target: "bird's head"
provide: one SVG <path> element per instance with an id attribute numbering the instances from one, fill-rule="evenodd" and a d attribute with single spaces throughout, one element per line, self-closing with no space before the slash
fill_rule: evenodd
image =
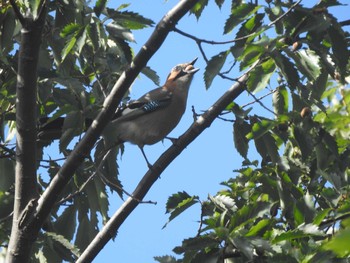
<path id="1" fill-rule="evenodd" d="M 178 83 L 187 84 L 189 85 L 192 79 L 194 74 L 199 70 L 199 68 L 195 68 L 194 65 L 198 58 L 196 58 L 190 62 L 181 64 L 178 65 L 173 68 L 168 76 L 167 81 L 170 85 L 170 83 L 175 81 Z"/>

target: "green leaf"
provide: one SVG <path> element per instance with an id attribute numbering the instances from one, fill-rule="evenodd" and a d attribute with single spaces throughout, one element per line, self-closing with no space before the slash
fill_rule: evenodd
<path id="1" fill-rule="evenodd" d="M 344 258 L 344 257 L 348 257 L 350 254 L 350 250 L 349 246 L 350 242 L 350 228 L 345 228 L 347 229 L 342 229 L 329 241 L 325 243 L 322 247 L 325 250 L 330 250 L 336 254 L 338 256 Z"/>
<path id="2" fill-rule="evenodd" d="M 57 242 L 72 253 L 77 257 L 81 256 L 80 255 L 79 249 L 74 245 L 67 240 L 64 236 L 51 232 L 45 232 L 45 235 L 51 238 L 55 241 Z"/>
<path id="3" fill-rule="evenodd" d="M 261 90 L 267 87 L 271 77 L 275 71 L 276 68 L 274 63 L 272 59 L 268 59 L 268 60 L 264 62 L 260 65 L 256 67 L 249 73 L 249 77 L 247 83 L 248 89 L 252 92 L 256 93 Z"/>
<path id="4" fill-rule="evenodd" d="M 294 90 L 296 88 L 300 85 L 298 72 L 294 66 L 287 57 L 283 56 L 281 53 L 277 52 L 273 52 L 272 57 L 274 60 L 281 73 L 285 78 L 287 82 L 289 85 L 290 89 Z"/>
<path id="5" fill-rule="evenodd" d="M 242 61 L 240 65 L 240 70 L 242 70 L 250 66 L 259 59 L 260 56 L 264 53 L 265 49 L 263 46 L 255 44 L 248 44 L 247 46 L 246 44 L 243 54 L 237 59 Z"/>
<path id="6" fill-rule="evenodd" d="M 232 9 L 230 17 L 227 20 L 224 27 L 224 34 L 226 34 L 232 31 L 234 27 L 255 13 L 260 9 L 260 6 L 259 6 L 249 3 L 247 4 L 243 3 L 239 5 L 237 5 Z"/>
<path id="7" fill-rule="evenodd" d="M 221 9 L 222 6 L 225 0 L 215 0 L 215 2 L 220 9 Z"/>
<path id="8" fill-rule="evenodd" d="M 60 215 L 54 224 L 54 226 L 58 233 L 64 236 L 67 240 L 72 240 L 76 229 L 76 216 L 77 210 L 76 212 L 76 207 L 72 206 L 68 206 Z"/>
<path id="9" fill-rule="evenodd" d="M 107 8 L 107 11 L 110 16 L 114 21 L 114 23 L 123 27 L 130 30 L 136 30 L 141 29 L 155 25 L 154 24 L 154 22 L 150 19 L 146 18 L 139 14 L 134 12 L 126 11 L 121 12 L 113 9 Z"/>
<path id="10" fill-rule="evenodd" d="M 288 49 L 285 49 L 285 52 L 295 61 L 297 68 L 301 73 L 301 74 L 305 76 L 311 81 L 315 81 L 319 76 L 321 72 L 320 61 L 320 59 L 313 50 L 301 49 L 297 51 L 293 52 Z"/>
<path id="11" fill-rule="evenodd" d="M 197 1 L 190 11 L 190 13 L 195 15 L 198 20 L 201 15 L 204 9 L 208 4 L 209 0 L 201 0 Z"/>
<path id="12" fill-rule="evenodd" d="M 60 151 L 62 152 L 66 150 L 68 145 L 75 136 L 82 132 L 83 128 L 83 117 L 81 112 L 79 111 L 75 111 L 73 112 L 69 112 L 65 118 L 62 130 L 62 135 L 60 139 L 59 146 Z"/>
<path id="13" fill-rule="evenodd" d="M 101 13 L 105 8 L 106 6 L 107 0 L 97 0 L 95 5 L 94 7 L 94 11 L 97 17 L 99 17 Z"/>
<path id="14" fill-rule="evenodd" d="M 347 67 L 348 62 L 349 64 L 349 59 L 350 53 L 348 49 L 347 39 L 346 39 L 344 31 L 340 27 L 334 26 L 332 26 L 328 28 L 328 34 L 329 34 L 332 45 L 332 49 L 334 57 L 337 63 L 336 63 L 341 74 L 344 79 L 346 73 Z"/>
<path id="15" fill-rule="evenodd" d="M 67 25 L 62 29 L 62 30 L 60 34 L 61 37 L 64 38 L 65 38 L 71 35 L 75 34 L 80 30 L 82 26 L 78 24 L 74 23 L 72 23 Z"/>
<path id="16" fill-rule="evenodd" d="M 222 68 L 226 60 L 226 58 L 229 53 L 228 51 L 224 51 L 215 56 L 212 57 L 209 61 L 207 65 L 205 70 L 204 77 L 206 88 L 207 90 L 211 85 L 214 78 L 215 78 Z"/>
<path id="17" fill-rule="evenodd" d="M 313 224 L 319 226 L 322 222 L 322 221 L 329 213 L 332 209 L 333 208 L 326 208 L 328 209 L 324 209 L 318 212 L 316 216 L 313 221 Z"/>
<path id="18" fill-rule="evenodd" d="M 273 244 L 276 244 L 280 242 L 288 240 L 292 240 L 307 237 L 311 237 L 315 236 L 317 237 L 321 236 L 321 237 L 326 235 L 323 232 L 318 229 L 318 227 L 312 224 L 301 225 L 300 227 L 290 231 L 288 231 L 276 236 L 272 241 Z"/>
<path id="19" fill-rule="evenodd" d="M 68 39 L 67 40 L 66 44 L 62 50 L 61 56 L 62 56 L 61 62 L 63 62 L 67 56 L 71 53 L 73 48 L 75 45 L 77 40 L 75 36 L 73 36 Z"/>
<path id="20" fill-rule="evenodd" d="M 157 256 L 159 257 L 154 257 L 154 260 L 159 262 L 160 263 L 180 263 L 180 261 L 178 260 L 176 260 L 176 258 L 172 256 L 160 256 L 162 257 Z"/>
<path id="21" fill-rule="evenodd" d="M 167 225 L 171 221 L 187 209 L 198 202 L 198 196 L 190 196 L 185 192 L 178 192 L 177 194 L 173 194 L 168 200 L 166 206 L 166 213 L 170 213 L 170 215 L 168 221 L 163 227 L 164 229 Z"/>
<path id="22" fill-rule="evenodd" d="M 288 112 L 289 102 L 288 103 L 289 98 L 287 88 L 286 90 L 285 86 L 279 86 L 274 93 L 272 99 L 274 108 L 274 112 L 279 115 L 285 114 Z"/>
<path id="23" fill-rule="evenodd" d="M 213 202 L 215 206 L 223 210 L 224 211 L 230 210 L 231 211 L 236 211 L 237 209 L 234 199 L 233 199 L 228 196 L 227 196 L 219 194 L 213 197 L 209 195 L 209 199 Z"/>
<path id="24" fill-rule="evenodd" d="M 160 85 L 160 79 L 156 72 L 157 71 L 155 71 L 149 67 L 147 66 L 146 66 L 142 69 L 141 73 L 143 74 L 151 80 L 158 86 Z"/>
<path id="25" fill-rule="evenodd" d="M 110 22 L 112 23 L 107 24 L 106 28 L 108 32 L 109 32 L 111 36 L 118 38 L 131 42 L 135 42 L 135 39 L 131 31 L 127 28 L 120 25 L 115 22 Z"/>
<path id="26" fill-rule="evenodd" d="M 272 222 L 272 220 L 270 219 L 261 219 L 257 224 L 250 228 L 249 232 L 244 236 L 248 237 L 261 236 L 267 228 Z"/>
<path id="27" fill-rule="evenodd" d="M 251 132 L 246 135 L 247 139 L 257 139 L 259 138 L 271 130 L 276 124 L 274 121 L 268 120 L 262 120 L 253 124 Z"/>
<path id="28" fill-rule="evenodd" d="M 247 158 L 248 149 L 249 147 L 248 142 L 247 135 L 251 130 L 251 126 L 245 121 L 239 120 L 241 119 L 236 119 L 233 126 L 234 143 L 235 147 L 239 153 L 243 158 Z"/>

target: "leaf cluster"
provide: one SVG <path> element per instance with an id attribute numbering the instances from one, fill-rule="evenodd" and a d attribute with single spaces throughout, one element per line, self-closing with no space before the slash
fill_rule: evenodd
<path id="1" fill-rule="evenodd" d="M 200 205 L 202 212 L 197 236 L 186 239 L 174 251 L 181 259 L 172 258 L 168 256 L 155 258 L 161 262 L 347 262 L 350 255 L 347 247 L 349 227 L 350 124 L 349 113 L 350 93 L 348 89 L 350 70 L 349 32 L 345 28 L 345 23 L 338 21 L 328 8 L 342 4 L 337 1 L 321 1 L 311 7 L 304 7 L 300 2 L 272 1 L 231 1 L 231 13 L 223 27 L 225 35 L 234 35 L 233 40 L 224 42 L 203 40 L 193 36 L 207 62 L 204 79 L 207 88 L 214 84 L 216 77 L 232 80 L 230 76 L 236 66 L 240 70 L 250 70 L 246 91 L 255 101 L 244 105 L 232 102 L 222 114 L 233 115 L 233 145 L 243 158 L 242 167 L 234 172 L 234 177 L 221 184 L 227 188 L 203 201 L 194 196 L 181 194 L 182 198 L 178 200 L 179 193 L 169 198 L 170 204 L 177 200 L 170 211 L 170 221 L 195 203 Z M 229 45 L 208 59 L 203 50 L 203 44 Z M 199 19 L 208 2 L 201 1 L 193 12 Z M 263 107 L 271 116 L 262 114 L 250 106 L 254 104 Z M 267 107 L 262 99 L 268 96 L 270 101 Z M 236 61 L 232 67 L 227 64 L 232 58 Z M 260 99 L 255 96 L 259 92 L 264 94 Z M 216 1 L 220 9 L 224 1 Z"/>
<path id="2" fill-rule="evenodd" d="M 129 43 L 135 42 L 132 31 L 153 26 L 153 21 L 129 10 L 129 4 L 123 4 L 116 8 L 108 8 L 105 1 L 98 1 L 92 4 L 87 1 L 47 1 L 47 13 L 39 56 L 37 105 L 38 135 L 38 192 L 42 193 L 61 166 L 63 161 L 99 112 L 107 95 L 123 71 L 131 62 L 134 53 Z M 74 178 L 58 198 L 60 200 L 55 206 L 33 250 L 32 262 L 47 262 L 74 261 L 95 236 L 103 224 L 107 222 L 109 205 L 108 197 L 115 191 L 122 197 L 121 182 L 117 179 L 118 169 L 115 156 L 120 149 L 116 150 L 103 159 L 105 153 L 100 141 L 96 147 L 93 156 L 87 156 L 84 162 L 74 174 Z M 15 129 L 17 61 L 19 56 L 20 34 L 21 24 L 16 18 L 16 12 L 8 1 L 1 3 L 0 20 L 0 120 L 1 124 L 0 135 L 0 237 L 2 246 L 7 246 L 10 233 L 14 198 L 15 158 L 15 149 L 14 142 Z M 25 1 L 17 3 L 22 14 L 28 12 L 35 16 L 39 7 L 39 1 Z M 153 70 L 147 67 L 143 70 L 145 75 L 158 85 L 159 79 Z M 61 152 L 54 157 L 48 152 Z M 60 143 L 52 143 L 58 139 Z"/>

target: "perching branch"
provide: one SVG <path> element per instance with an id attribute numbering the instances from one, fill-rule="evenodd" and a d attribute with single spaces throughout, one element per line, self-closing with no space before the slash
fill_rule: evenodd
<path id="1" fill-rule="evenodd" d="M 142 200 L 149 190 L 169 164 L 193 141 L 207 128 L 211 125 L 211 124 L 224 109 L 245 90 L 245 83 L 248 78 L 248 73 L 246 73 L 220 98 L 203 114 L 197 119 L 183 135 L 179 137 L 173 145 L 160 156 L 153 166 L 144 176 L 132 194 L 115 213 L 82 254 L 77 261 L 77 263 L 90 262 L 94 259 L 97 254 L 114 235 L 125 220 L 140 203 L 138 200 Z"/>

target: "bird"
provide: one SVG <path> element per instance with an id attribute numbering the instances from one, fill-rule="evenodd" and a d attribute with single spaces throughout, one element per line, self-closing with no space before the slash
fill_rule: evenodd
<path id="1" fill-rule="evenodd" d="M 104 139 L 106 148 L 126 142 L 129 142 L 139 147 L 147 163 L 148 167 L 152 167 L 143 149 L 145 145 L 152 145 L 162 140 L 177 126 L 185 112 L 190 85 L 195 73 L 200 69 L 193 67 L 198 58 L 196 58 L 190 62 L 179 64 L 173 67 L 166 80 L 164 85 L 148 92 L 136 100 L 130 102 L 120 109 L 114 119 L 107 125 L 102 134 L 102 138 Z"/>
<path id="2" fill-rule="evenodd" d="M 123 106 L 118 108 L 115 114 L 102 133 L 105 149 L 108 150 L 122 143 L 127 142 L 137 145 L 140 149 L 147 163 L 148 167 L 152 167 L 147 158 L 143 149 L 145 145 L 152 145 L 164 139 L 177 125 L 180 121 L 186 109 L 189 88 L 195 73 L 200 69 L 193 67 L 198 58 L 196 58 L 190 62 L 179 64 L 173 67 L 166 80 L 164 85 L 148 92 L 136 100 L 133 100 Z M 58 139 L 62 136 L 64 123 L 64 117 L 60 117 L 52 120 L 48 117 L 41 117 L 38 126 L 38 141 L 42 147 L 49 145 L 54 139 Z M 85 119 L 84 126 L 87 128 L 92 125 L 93 119 Z"/>

